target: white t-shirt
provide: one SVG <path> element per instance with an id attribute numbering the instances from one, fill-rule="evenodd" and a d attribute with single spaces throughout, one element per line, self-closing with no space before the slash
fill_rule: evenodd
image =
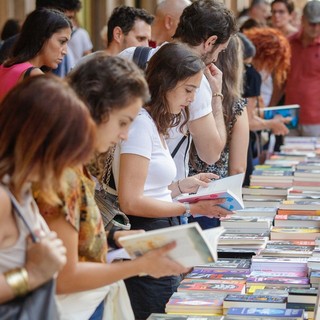
<path id="1" fill-rule="evenodd" d="M 189 107 L 189 111 L 190 115 L 189 122 L 198 119 L 207 115 L 212 112 L 212 92 L 208 81 L 204 75 L 203 77 L 198 90 L 197 89 L 195 100 L 191 103 Z M 185 139 L 183 143 L 180 147 L 174 158 L 175 163 L 177 168 L 177 174 L 174 180 L 176 181 L 184 178 L 188 176 L 189 166 L 188 167 L 189 157 L 189 152 L 191 141 L 191 136 L 190 139 Z M 180 141 L 183 137 L 183 134 L 179 131 L 179 126 L 172 128 L 169 132 L 169 139 L 168 137 L 167 142 L 170 152 L 172 153 Z M 135 48 L 136 47 L 132 47 L 126 49 L 119 54 L 120 57 L 130 60 L 132 60 Z M 148 60 L 154 55 L 160 47 L 151 49 L 149 53 Z M 186 132 L 188 128 L 184 128 L 184 132 Z"/>
<path id="2" fill-rule="evenodd" d="M 267 73 L 268 72 L 261 71 L 260 74 L 262 79 L 261 88 L 261 95 L 265 107 L 269 106 L 273 92 L 273 80 L 271 74 Z"/>
<path id="3" fill-rule="evenodd" d="M 93 45 L 90 38 L 88 33 L 85 29 L 81 28 L 78 28 L 73 31 L 72 36 L 69 42 L 68 41 L 68 46 L 74 57 L 75 63 L 76 64 L 83 56 L 84 52 L 92 50 L 93 46 Z"/>
<path id="4" fill-rule="evenodd" d="M 149 164 L 147 177 L 144 187 L 144 196 L 145 196 L 168 202 L 172 202 L 171 192 L 168 188 L 176 175 L 176 168 L 167 145 L 164 147 L 157 129 L 154 122 L 146 110 L 142 109 L 133 123 L 129 131 L 128 140 L 118 144 L 115 152 L 113 164 L 113 171 L 117 189 L 118 189 L 120 154 L 124 154 L 128 153 L 142 156 L 150 160 Z"/>

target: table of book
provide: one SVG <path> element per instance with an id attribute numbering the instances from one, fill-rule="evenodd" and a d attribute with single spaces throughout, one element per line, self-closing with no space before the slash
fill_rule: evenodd
<path id="1" fill-rule="evenodd" d="M 211 320 L 252 319 L 320 319 L 316 306 L 319 302 L 318 288 L 320 281 L 320 146 L 318 139 L 309 137 L 286 137 L 280 151 L 267 159 L 263 165 L 256 166 L 250 180 L 250 186 L 243 188 L 242 193 L 245 208 L 236 212 L 236 214 L 220 222 L 226 231 L 220 238 L 218 248 L 218 262 L 197 266 L 185 276 L 178 288 L 166 305 L 166 314 L 152 314 L 148 320 L 166 319 L 195 320 L 206 319 Z"/>

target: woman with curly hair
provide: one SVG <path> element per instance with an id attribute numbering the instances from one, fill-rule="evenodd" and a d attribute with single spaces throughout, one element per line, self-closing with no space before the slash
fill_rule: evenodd
<path id="1" fill-rule="evenodd" d="M 277 105 L 281 97 L 280 90 L 283 86 L 286 80 L 290 65 L 291 52 L 290 45 L 286 37 L 278 30 L 271 28 L 251 28 L 243 33 L 252 41 L 256 48 L 256 54 L 253 59 L 252 63 L 256 69 L 260 72 L 262 79 L 261 94 L 264 106 Z"/>

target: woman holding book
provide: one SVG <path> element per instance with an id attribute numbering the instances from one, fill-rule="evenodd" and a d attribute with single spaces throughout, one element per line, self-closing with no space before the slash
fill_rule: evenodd
<path id="1" fill-rule="evenodd" d="M 50 231 L 40 214 L 31 192 L 31 182 L 38 182 L 47 200 L 51 203 L 61 205 L 57 193 L 62 188 L 61 177 L 65 169 L 69 166 L 76 166 L 87 160 L 92 153 L 95 136 L 95 126 L 89 114 L 84 105 L 69 86 L 56 77 L 45 75 L 31 78 L 16 86 L 5 98 L 0 105 L 0 222 L 0 304 L 18 297 L 22 297 L 50 281 L 62 269 L 66 262 L 66 249 L 56 233 Z M 53 301 L 47 300 L 43 310 L 51 308 Z"/>
<path id="2" fill-rule="evenodd" d="M 53 206 L 48 203 L 41 193 L 36 192 L 39 207 L 50 228 L 55 231 L 63 241 L 67 249 L 67 264 L 58 276 L 57 283 L 58 299 L 61 307 L 62 319 L 74 319 L 78 320 L 97 319 L 134 319 L 124 284 L 116 281 L 141 274 L 149 274 L 155 277 L 178 274 L 187 270 L 167 257 L 167 253 L 174 248 L 174 244 L 170 244 L 159 249 L 154 250 L 135 260 L 110 264 L 106 264 L 107 240 L 101 215 L 94 199 L 94 191 L 95 185 L 89 172 L 85 166 L 79 166 L 68 170 L 63 177 L 66 188 L 59 194 L 64 206 Z M 127 138 L 129 127 L 149 95 L 147 84 L 141 71 L 135 64 L 118 57 L 108 57 L 103 51 L 93 54 L 71 72 L 68 78 L 70 84 L 87 106 L 97 126 L 97 133 L 96 152 L 101 153 L 105 152 L 116 143 Z M 119 231 L 115 233 L 116 239 L 122 234 L 131 231 Z"/>
<path id="3" fill-rule="evenodd" d="M 182 193 L 195 192 L 199 185 L 206 186 L 209 180 L 218 177 L 211 173 L 203 173 L 172 183 L 176 173 L 176 168 L 165 141 L 170 128 L 179 124 L 182 113 L 188 114 L 188 106 L 194 99 L 196 90 L 199 86 L 205 67 L 200 58 L 189 51 L 182 45 L 170 43 L 161 47 L 150 60 L 146 72 L 146 76 L 151 96 L 150 100 L 139 113 L 130 130 L 128 139 L 117 146 L 114 164 L 114 172 L 120 205 L 123 211 L 128 213 L 132 229 L 154 230 L 179 224 L 179 216 L 185 214 L 204 214 L 210 216 L 224 216 L 231 212 L 217 206 L 225 201 L 221 199 L 204 201 L 191 204 L 173 202 L 172 199 Z M 179 283 L 180 277 L 165 277 L 158 279 L 149 276 L 144 277 L 133 277 L 125 281 L 133 308 L 137 319 L 145 319 L 153 312 L 164 312 L 165 304 L 176 289 Z"/>

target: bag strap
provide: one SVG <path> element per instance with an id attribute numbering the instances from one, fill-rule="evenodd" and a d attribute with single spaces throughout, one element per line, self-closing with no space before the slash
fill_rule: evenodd
<path id="1" fill-rule="evenodd" d="M 190 135 L 189 130 L 181 139 L 173 151 L 172 150 L 171 156 L 173 159 L 179 150 L 181 146 L 187 137 L 188 137 L 188 140 Z"/>
<path id="2" fill-rule="evenodd" d="M 145 70 L 147 65 L 149 52 L 150 52 L 152 48 L 150 47 L 144 47 L 140 46 L 135 48 L 133 56 L 133 62 L 134 62 L 143 70 Z"/>
<path id="3" fill-rule="evenodd" d="M 33 72 L 31 71 L 37 68 L 35 67 L 29 67 L 25 72 L 23 78 L 24 79 L 28 78 L 29 77 L 31 72 Z"/>
<path id="4" fill-rule="evenodd" d="M 9 196 L 14 209 L 14 211 L 19 218 L 21 219 L 28 230 L 31 236 L 33 242 L 37 242 L 38 241 L 38 237 L 35 235 L 30 226 L 26 220 L 22 213 L 21 207 L 20 205 L 14 196 L 11 192 L 6 186 L 5 188 Z"/>

